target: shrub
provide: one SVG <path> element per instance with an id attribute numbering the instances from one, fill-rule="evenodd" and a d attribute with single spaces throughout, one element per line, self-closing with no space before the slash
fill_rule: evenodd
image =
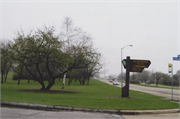
<path id="1" fill-rule="evenodd" d="M 136 80 L 130 80 L 130 83 L 135 84 L 140 84 L 140 81 Z"/>
<path id="2" fill-rule="evenodd" d="M 18 78 L 17 74 L 15 72 L 13 75 L 13 80 L 17 80 Z"/>

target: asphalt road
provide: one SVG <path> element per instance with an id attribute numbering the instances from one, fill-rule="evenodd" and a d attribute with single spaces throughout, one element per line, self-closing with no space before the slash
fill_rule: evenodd
<path id="1" fill-rule="evenodd" d="M 125 115 L 124 118 L 127 119 L 180 119 L 180 113 L 175 113 L 171 114 L 160 114 L 146 115 Z"/>
<path id="2" fill-rule="evenodd" d="M 159 88 L 151 87 L 140 86 L 131 84 L 129 86 L 130 90 L 133 90 L 147 93 L 158 96 L 164 97 L 168 99 L 172 99 L 172 89 Z M 174 88 L 173 93 L 173 100 L 177 100 L 177 102 L 180 98 L 180 90 L 175 90 Z M 100 81 L 107 83 L 111 85 L 112 85 L 112 82 L 107 81 L 109 80 L 101 79 Z M 121 87 L 121 82 L 120 85 L 118 85 L 116 86 Z M 123 85 L 125 85 L 124 83 Z"/>
<path id="3" fill-rule="evenodd" d="M 160 114 L 142 115 L 117 115 L 113 114 L 97 113 L 78 112 L 66 111 L 42 111 L 38 110 L 22 109 L 9 108 L 1 107 L 1 119 L 41 119 L 39 118 L 44 119 L 179 119 L 180 117 L 180 113 L 166 114 Z"/>
<path id="4" fill-rule="evenodd" d="M 45 111 L 35 110 L 25 109 L 21 109 L 9 108 L 1 107 L 1 119 L 41 119 L 39 118 L 44 119 L 93 119 L 91 118 L 99 119 L 126 119 L 123 116 L 114 114 L 97 113 L 78 112 L 72 111 Z"/>

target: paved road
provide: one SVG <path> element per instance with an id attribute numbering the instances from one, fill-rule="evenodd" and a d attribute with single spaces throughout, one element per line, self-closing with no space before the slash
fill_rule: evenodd
<path id="1" fill-rule="evenodd" d="M 147 93 L 158 96 L 164 97 L 168 99 L 172 99 L 172 89 L 157 88 L 153 87 L 149 87 L 141 86 L 130 84 L 129 86 L 131 91 L 132 90 L 133 90 Z M 179 100 L 180 98 L 180 90 L 173 90 L 173 99 L 175 100 Z M 102 79 L 100 81 L 107 83 L 111 85 L 113 84 L 108 81 L 109 80 Z M 120 85 L 117 86 L 120 87 L 121 87 L 121 83 Z"/>
<path id="2" fill-rule="evenodd" d="M 38 110 L 22 109 L 9 108 L 1 107 L 1 119 L 38 119 L 42 118 L 43 119 L 178 119 L 180 118 L 180 114 L 179 113 L 167 114 L 162 114 L 144 115 L 122 115 L 124 116 L 112 114 L 98 113 L 77 112 L 67 111 L 42 111 Z"/>
<path id="3" fill-rule="evenodd" d="M 171 114 L 161 114 L 147 115 L 130 115 L 122 116 L 126 119 L 180 119 L 180 113 L 175 113 Z"/>
<path id="4" fill-rule="evenodd" d="M 130 84 L 130 89 L 133 90 L 144 92 L 154 95 L 160 96 L 164 97 L 168 99 L 172 99 L 172 89 L 158 88 L 153 87 L 149 87 L 134 85 Z M 175 90 L 174 88 L 173 93 L 173 100 L 179 100 L 180 96 L 180 90 Z"/>
<path id="5" fill-rule="evenodd" d="M 1 107 L 1 119 L 41 119 L 39 118 L 44 119 L 89 119 L 93 118 L 100 119 L 126 119 L 123 116 L 114 114 L 97 113 L 78 112 L 66 111 L 45 111 L 35 110 L 25 109 L 21 109 L 9 108 Z"/>

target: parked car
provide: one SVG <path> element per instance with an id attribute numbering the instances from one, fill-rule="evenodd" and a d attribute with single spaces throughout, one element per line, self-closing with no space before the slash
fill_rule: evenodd
<path id="1" fill-rule="evenodd" d="M 115 81 L 114 80 L 113 85 L 119 85 L 119 82 Z"/>
<path id="2" fill-rule="evenodd" d="M 146 84 L 150 84 L 151 86 L 151 81 L 147 81 Z"/>

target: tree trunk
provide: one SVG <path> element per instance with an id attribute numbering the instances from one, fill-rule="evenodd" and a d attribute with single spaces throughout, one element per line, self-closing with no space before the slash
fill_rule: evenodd
<path id="1" fill-rule="evenodd" d="M 47 87 L 46 86 L 45 90 L 48 90 L 56 83 L 52 82 L 50 83 L 49 83 Z"/>
<path id="2" fill-rule="evenodd" d="M 85 83 L 85 79 L 87 78 L 84 78 L 82 84 L 83 86 Z"/>
<path id="3" fill-rule="evenodd" d="M 89 85 L 89 82 L 90 78 L 88 77 L 87 85 Z"/>
<path id="4" fill-rule="evenodd" d="M 71 80 L 71 78 L 69 78 L 68 86 L 69 84 L 70 86 Z"/>
<path id="5" fill-rule="evenodd" d="M 20 84 L 20 78 L 18 78 L 18 84 Z"/>
<path id="6" fill-rule="evenodd" d="M 30 79 L 28 79 L 28 83 L 30 83 Z"/>
<path id="7" fill-rule="evenodd" d="M 46 90 L 44 83 L 41 83 L 42 87 L 40 90 Z"/>
<path id="8" fill-rule="evenodd" d="M 68 73 L 65 73 L 63 79 L 63 84 L 62 89 L 64 89 L 65 85 L 66 74 Z"/>
<path id="9" fill-rule="evenodd" d="M 3 82 L 6 82 L 7 77 L 7 73 L 5 73 L 5 81 Z"/>
<path id="10" fill-rule="evenodd" d="M 158 81 L 156 81 L 156 88 L 158 85 Z"/>
<path id="11" fill-rule="evenodd" d="M 80 80 L 82 79 L 78 79 L 79 83 L 80 81 L 80 86 L 82 81 Z"/>
<path id="12" fill-rule="evenodd" d="M 3 72 L 1 72 L 1 83 L 3 83 Z"/>
<path id="13" fill-rule="evenodd" d="M 18 76 L 18 78 L 17 81 L 18 79 L 18 84 L 20 84 L 21 72 L 23 71 L 21 71 Z"/>
<path id="14" fill-rule="evenodd" d="M 11 66 L 12 65 L 10 65 L 5 72 L 5 81 L 3 82 L 6 82 L 7 76 L 9 72 L 9 70 Z"/>

